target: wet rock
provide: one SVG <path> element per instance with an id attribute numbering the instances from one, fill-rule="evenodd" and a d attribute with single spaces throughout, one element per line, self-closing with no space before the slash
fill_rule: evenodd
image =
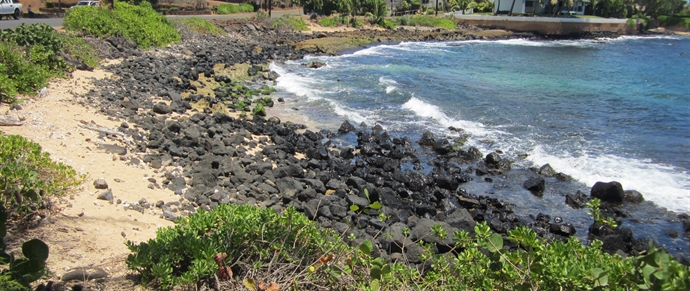
<path id="1" fill-rule="evenodd" d="M 446 139 L 440 139 L 435 142 L 435 152 L 441 155 L 445 155 L 449 153 L 453 152 L 453 148 L 449 141 Z"/>
<path id="2" fill-rule="evenodd" d="M 320 68 L 326 65 L 325 63 L 315 60 L 307 63 L 301 64 L 304 66 L 315 69 Z"/>
<path id="3" fill-rule="evenodd" d="M 575 209 L 579 209 L 585 207 L 588 200 L 588 199 L 587 195 L 582 192 L 578 190 L 576 194 L 566 194 L 566 196 L 565 203 Z"/>
<path id="4" fill-rule="evenodd" d="M 619 182 L 613 181 L 608 183 L 604 182 L 596 182 L 591 189 L 590 196 L 601 200 L 606 202 L 619 203 L 623 202 L 625 197 L 625 193 L 622 186 Z"/>
<path id="5" fill-rule="evenodd" d="M 550 164 L 546 164 L 539 168 L 538 174 L 549 177 L 556 175 L 556 171 L 552 168 Z"/>
<path id="6" fill-rule="evenodd" d="M 625 190 L 624 193 L 624 200 L 627 202 L 636 204 L 641 203 L 645 201 L 643 195 L 639 192 L 635 190 Z"/>
<path id="7" fill-rule="evenodd" d="M 436 142 L 435 139 L 435 137 L 433 133 L 429 131 L 428 131 L 424 133 L 423 134 L 421 138 L 418 142 L 419 145 L 422 146 L 434 147 Z"/>
<path id="8" fill-rule="evenodd" d="M 338 134 L 344 134 L 357 131 L 356 130 L 356 128 L 350 122 L 346 120 L 341 125 L 338 130 Z"/>
<path id="9" fill-rule="evenodd" d="M 499 154 L 495 152 L 493 152 L 486 155 L 485 160 L 486 164 L 492 165 L 496 165 L 497 164 L 502 160 Z"/>
<path id="10" fill-rule="evenodd" d="M 531 192 L 536 195 L 542 195 L 545 189 L 545 181 L 543 178 L 539 177 L 532 177 L 523 183 L 523 187 Z"/>
<path id="11" fill-rule="evenodd" d="M 550 225 L 550 232 L 559 235 L 567 237 L 574 235 L 576 233 L 576 229 L 575 228 L 571 223 L 568 223 L 562 224 L 555 223 Z"/>

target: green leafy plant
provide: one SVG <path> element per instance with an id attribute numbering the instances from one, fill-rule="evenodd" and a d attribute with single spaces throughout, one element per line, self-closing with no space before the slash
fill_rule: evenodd
<path id="1" fill-rule="evenodd" d="M 334 17 L 325 17 L 320 19 L 318 23 L 322 26 L 325 27 L 335 27 L 341 24 L 339 23 L 338 23 Z"/>
<path id="2" fill-rule="evenodd" d="M 446 18 L 442 18 L 431 16 L 403 16 L 395 18 L 395 22 L 399 25 L 421 26 L 432 27 L 439 27 L 449 29 L 456 29 L 457 27 L 455 23 L 450 19 Z"/>
<path id="3" fill-rule="evenodd" d="M 100 58 L 95 50 L 92 46 L 85 42 L 84 38 L 83 38 L 71 33 L 61 33 L 60 37 L 63 43 L 63 52 L 64 54 L 78 62 L 80 62 L 92 67 L 98 67 L 100 62 Z"/>
<path id="4" fill-rule="evenodd" d="M 369 202 L 369 205 L 365 207 L 362 211 L 367 214 L 368 214 L 370 210 L 379 210 L 382 208 L 382 204 L 378 201 L 376 201 L 372 202 L 370 198 L 369 193 L 367 189 L 364 189 L 364 192 L 365 196 Z M 356 212 L 360 210 L 359 206 L 353 204 L 353 205 L 350 206 L 350 210 L 354 212 Z"/>
<path id="5" fill-rule="evenodd" d="M 9 268 L 0 272 L 0 282 L 15 282 L 28 289 L 30 283 L 39 279 L 46 274 L 46 263 L 49 253 L 49 248 L 44 242 L 38 239 L 32 239 L 22 244 L 22 252 L 25 258 L 16 258 L 12 255 L 6 252 L 6 246 L 4 242 L 4 238 L 7 232 L 6 225 L 8 214 L 3 206 L 0 204 L 0 265 L 9 264 Z M 17 288 L 17 290 L 21 290 L 17 284 L 7 283 L 1 283 L 0 286 L 4 284 L 9 288 Z"/>
<path id="6" fill-rule="evenodd" d="M 254 6 L 250 4 L 246 3 L 244 4 L 238 5 L 232 4 L 228 4 L 214 5 L 211 9 L 216 12 L 215 13 L 223 15 L 226 14 L 244 13 L 249 12 L 254 12 Z"/>
<path id="7" fill-rule="evenodd" d="M 154 10 L 148 5 L 136 6 L 128 4 L 124 2 L 115 2 L 113 10 L 103 7 L 85 7 L 68 11 L 63 21 L 63 25 L 66 29 L 78 32 L 84 32 L 97 37 L 117 36 L 121 36 L 133 41 L 141 48 L 148 48 L 154 46 L 161 47 L 180 40 L 180 36 L 177 32 L 174 26 L 168 19 Z"/>
<path id="8" fill-rule="evenodd" d="M 272 28 L 277 29 L 293 30 L 300 31 L 305 31 L 309 30 L 305 21 L 304 18 L 297 16 L 292 16 L 288 14 L 284 14 L 282 17 L 278 18 L 272 19 Z"/>
<path id="9" fill-rule="evenodd" d="M 51 195 L 60 196 L 81 184 L 83 177 L 78 175 L 74 169 L 61 163 L 54 162 L 50 159 L 49 154 L 41 151 L 40 145 L 29 141 L 23 137 L 16 135 L 2 136 L 0 138 L 0 185 L 2 204 L 13 210 L 24 212 L 30 211 L 34 206 L 29 202 L 41 204 L 44 198 Z"/>
<path id="10" fill-rule="evenodd" d="M 611 217 L 606 218 L 601 212 L 600 208 L 601 204 L 601 200 L 597 199 L 598 198 L 594 198 L 587 202 L 586 206 L 590 208 L 589 215 L 591 215 L 594 221 L 594 224 L 605 225 L 611 228 L 616 228 L 617 226 L 615 220 Z"/>
<path id="11" fill-rule="evenodd" d="M 216 253 L 226 253 L 225 264 L 238 270 L 235 275 L 242 276 L 250 270 L 268 272 L 293 269 L 305 272 L 300 276 L 307 276 L 308 268 L 316 264 L 314 270 L 327 263 L 324 254 L 341 252 L 346 247 L 332 231 L 324 231 L 290 207 L 280 214 L 270 209 L 260 209 L 246 205 L 220 205 L 210 212 L 201 211 L 185 219 L 179 220 L 175 227 L 159 229 L 156 238 L 140 244 L 128 242 L 127 246 L 133 253 L 126 258 L 128 267 L 141 273 L 144 283 L 153 280 L 166 290 L 177 285 L 195 285 L 197 281 L 209 278 L 219 269 L 213 258 Z"/>
<path id="12" fill-rule="evenodd" d="M 223 35 L 227 34 L 224 30 L 214 25 L 208 21 L 204 19 L 197 17 L 190 17 L 188 18 L 183 18 L 178 21 L 177 22 L 200 34 Z"/>

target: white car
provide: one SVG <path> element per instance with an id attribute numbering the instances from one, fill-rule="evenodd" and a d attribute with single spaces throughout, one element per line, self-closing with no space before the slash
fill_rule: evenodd
<path id="1" fill-rule="evenodd" d="M 17 1 L 11 0 L 0 0 L 0 20 L 1 20 L 3 16 L 8 15 L 6 16 L 11 16 L 15 19 L 19 19 L 22 14 L 22 4 Z"/>
<path id="2" fill-rule="evenodd" d="M 100 6 L 100 1 L 80 1 L 75 5 L 70 8 L 71 9 L 78 7 L 91 6 Z"/>

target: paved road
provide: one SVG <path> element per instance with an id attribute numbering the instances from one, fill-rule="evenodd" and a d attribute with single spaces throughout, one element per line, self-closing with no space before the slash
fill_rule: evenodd
<path id="1" fill-rule="evenodd" d="M 21 18 L 18 20 L 5 20 L 7 19 L 0 20 L 0 29 L 13 29 L 17 27 L 22 23 L 28 25 L 36 23 L 45 23 L 53 27 L 58 27 L 62 26 L 63 18 Z M 180 16 L 167 16 L 171 19 L 177 18 L 194 17 L 199 17 L 207 20 L 216 19 L 246 18 L 256 15 L 255 13 L 240 13 L 242 14 L 222 15 L 202 15 Z M 281 11 L 272 13 L 272 18 L 282 17 L 285 14 L 293 15 L 297 15 L 299 13 L 293 11 L 285 12 Z"/>

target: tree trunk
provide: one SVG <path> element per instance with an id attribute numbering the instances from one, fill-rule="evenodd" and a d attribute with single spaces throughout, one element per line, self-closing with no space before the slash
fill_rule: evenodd
<path id="1" fill-rule="evenodd" d="M 513 0 L 512 3 L 509 14 L 507 15 L 512 16 L 514 7 L 516 0 Z"/>
<path id="2" fill-rule="evenodd" d="M 498 13 L 500 9 L 500 6 L 501 0 L 495 0 L 498 1 L 498 5 L 496 6 L 496 10 L 494 14 L 495 17 Z"/>

